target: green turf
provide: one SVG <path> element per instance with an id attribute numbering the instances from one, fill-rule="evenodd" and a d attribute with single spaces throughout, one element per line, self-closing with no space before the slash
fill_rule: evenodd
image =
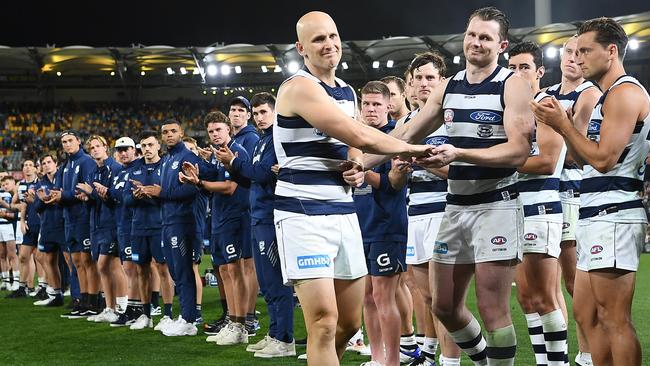
<path id="1" fill-rule="evenodd" d="M 166 337 L 152 330 L 134 332 L 124 328 L 111 328 L 105 324 L 91 324 L 83 319 L 71 320 L 60 318 L 61 309 L 34 307 L 29 299 L 13 300 L 3 299 L 7 292 L 2 292 L 0 302 L 0 365 L 143 365 L 147 364 L 164 365 L 302 365 L 306 363 L 291 358 L 267 360 L 257 359 L 245 351 L 243 346 L 218 347 L 211 343 L 206 343 L 203 335 L 192 337 Z M 641 257 L 641 267 L 638 274 L 636 294 L 633 309 L 633 316 L 643 350 L 650 350 L 650 320 L 642 315 L 650 313 L 650 254 Z M 527 335 L 525 321 L 513 294 L 512 311 L 519 342 L 516 365 L 535 365 Z M 214 319 L 219 315 L 216 288 L 206 288 L 204 292 L 203 311 L 205 319 Z M 262 329 L 257 337 L 252 338 L 252 342 L 260 340 L 268 325 L 268 316 L 262 299 L 258 299 L 258 309 L 262 314 L 260 318 Z M 347 352 L 342 361 L 342 365 L 357 365 L 369 359 Z M 295 311 L 296 337 L 302 338 L 305 334 L 301 311 Z M 570 322 L 570 348 L 573 360 L 576 348 L 574 322 Z M 475 309 L 474 296 L 469 296 L 470 308 Z M 463 365 L 472 365 L 468 358 L 463 357 Z M 304 347 L 298 347 L 298 352 L 304 352 Z M 173 310 L 178 313 L 178 305 Z"/>

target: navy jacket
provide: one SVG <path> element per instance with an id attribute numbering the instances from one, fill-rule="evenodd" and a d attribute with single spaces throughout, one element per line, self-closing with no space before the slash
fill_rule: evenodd
<path id="1" fill-rule="evenodd" d="M 233 173 L 237 173 L 244 178 L 252 181 L 250 192 L 250 203 L 252 222 L 254 224 L 258 223 L 273 224 L 274 194 L 277 178 L 275 174 L 271 171 L 271 167 L 277 163 L 273 142 L 273 128 L 272 126 L 263 131 L 263 135 L 255 147 L 252 160 L 250 161 L 238 157 L 233 160 L 232 167 Z"/>
<path id="2" fill-rule="evenodd" d="M 394 190 L 389 182 L 388 175 L 391 168 L 391 162 L 387 161 L 372 170 L 380 175 L 380 187 L 377 189 L 365 183 L 360 187 L 354 189 L 354 200 L 364 243 L 393 241 L 405 243 L 407 239 L 406 186 L 399 190 Z M 383 133 L 388 133 L 395 127 L 394 120 L 380 129 Z"/>
<path id="3" fill-rule="evenodd" d="M 57 204 L 53 204 L 47 205 L 40 200 L 37 196 L 34 202 L 34 206 L 40 217 L 40 230 L 41 240 L 45 242 L 53 242 L 62 243 L 65 241 L 63 235 L 64 229 L 63 208 Z M 59 180 L 62 178 L 63 169 L 62 167 L 57 170 L 52 181 L 51 182 L 45 174 L 38 182 L 36 189 L 37 190 L 43 187 L 48 194 L 50 189 L 52 189 L 56 187 Z"/>
<path id="4" fill-rule="evenodd" d="M 86 204 L 75 197 L 75 195 L 78 191 L 76 187 L 78 183 L 85 182 L 89 176 L 94 170 L 96 165 L 93 159 L 80 148 L 77 153 L 70 155 L 63 169 L 63 173 L 61 181 L 57 183 L 57 188 L 62 189 L 61 201 L 59 203 L 63 208 L 63 213 L 66 226 L 78 224 L 81 225 L 89 225 L 89 213 Z"/>
<path id="5" fill-rule="evenodd" d="M 220 162 L 213 158 L 211 162 L 201 162 L 201 179 L 220 182 L 229 181 L 233 181 L 239 183 L 233 195 L 227 195 L 216 193 L 212 193 L 211 210 L 212 214 L 211 223 L 211 232 L 213 235 L 221 233 L 228 223 L 245 215 L 250 215 L 249 190 L 246 183 L 250 184 L 250 180 L 242 181 L 241 176 L 237 175 L 231 175 Z M 240 159 L 247 162 L 249 161 L 249 156 L 244 147 L 243 147 L 232 138 L 228 146 L 233 153 L 237 153 Z"/>
<path id="6" fill-rule="evenodd" d="M 25 221 L 30 230 L 34 230 L 38 231 L 40 224 L 40 218 L 36 210 L 34 202 L 30 203 L 27 203 L 26 210 L 26 216 Z M 27 194 L 28 190 L 31 189 L 35 191 L 38 184 L 38 178 L 31 182 L 25 180 L 21 180 L 18 184 L 19 199 L 24 203 L 24 199 Z"/>
<path id="7" fill-rule="evenodd" d="M 131 235 L 145 236 L 152 235 L 160 232 L 162 223 L 161 218 L 160 198 L 150 198 L 136 199 L 133 194 L 134 186 L 130 181 L 127 181 L 123 193 L 123 201 L 126 208 L 131 208 L 133 213 Z M 158 162 L 150 164 L 144 163 L 137 168 L 132 170 L 128 178 L 140 182 L 144 185 L 161 185 L 161 169 L 163 161 L 161 158 Z"/>
<path id="8" fill-rule="evenodd" d="M 114 177 L 108 193 L 109 200 L 113 202 L 116 208 L 115 213 L 118 231 L 120 235 L 127 235 L 131 233 L 132 228 L 133 208 L 125 205 L 123 201 L 124 190 L 129 179 L 131 172 L 138 169 L 143 163 L 145 159 L 137 159 L 128 164 L 124 165 L 117 175 Z"/>
<path id="9" fill-rule="evenodd" d="M 252 155 L 255 147 L 260 138 L 255 127 L 249 124 L 248 124 L 237 133 L 233 138 L 235 142 L 244 147 L 244 148 L 250 157 Z"/>
<path id="10" fill-rule="evenodd" d="M 103 166 L 96 166 L 95 170 L 90 176 L 87 182 L 93 187 L 93 191 L 89 198 L 88 204 L 91 212 L 90 219 L 91 236 L 96 240 L 101 239 L 97 236 L 107 232 L 115 231 L 117 226 L 116 219 L 116 215 L 117 205 L 116 201 L 109 198 L 105 200 L 100 197 L 94 188 L 93 183 L 96 182 L 108 188 L 110 188 L 114 179 L 122 170 L 122 165 L 116 162 L 112 157 L 108 157 L 104 162 Z"/>
<path id="11" fill-rule="evenodd" d="M 199 188 L 193 185 L 180 183 L 178 177 L 181 170 L 183 162 L 189 162 L 193 164 L 199 163 L 201 159 L 184 146 L 184 142 L 180 142 L 168 150 L 169 154 L 163 158 L 164 160 L 161 171 L 161 188 L 160 197 L 162 204 L 162 225 L 183 224 L 191 224 L 195 229 L 195 218 L 193 208 L 193 203 L 196 195 L 198 194 Z"/>

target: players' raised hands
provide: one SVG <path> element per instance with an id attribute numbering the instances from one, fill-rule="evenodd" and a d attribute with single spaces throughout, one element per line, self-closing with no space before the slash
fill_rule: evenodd
<path id="1" fill-rule="evenodd" d="M 548 125 L 558 132 L 567 127 L 573 126 L 571 109 L 565 111 L 565 110 L 560 103 L 555 97 L 548 97 L 543 99 L 537 103 L 533 101 L 530 102 L 531 108 L 535 116 L 536 121 Z"/>
<path id="2" fill-rule="evenodd" d="M 217 150 L 215 148 L 215 155 L 217 158 L 225 167 L 228 171 L 231 168 L 230 163 L 234 158 L 238 157 L 238 153 L 237 152 L 233 153 L 229 148 L 228 146 L 223 146 Z"/>
<path id="3" fill-rule="evenodd" d="M 195 185 L 199 183 L 199 169 L 198 164 L 192 164 L 189 162 L 184 162 L 182 166 L 182 170 L 179 174 L 179 182 L 187 184 L 193 184 Z"/>

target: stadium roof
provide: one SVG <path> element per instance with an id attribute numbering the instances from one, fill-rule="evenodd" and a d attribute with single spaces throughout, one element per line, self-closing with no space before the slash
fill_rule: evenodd
<path id="1" fill-rule="evenodd" d="M 300 66 L 300 59 L 293 44 L 277 44 L 257 45 L 245 44 L 213 45 L 205 47 L 174 47 L 162 45 L 147 46 L 139 44 L 128 47 L 113 47 L 95 48 L 86 46 L 50 47 L 12 47 L 0 46 L 0 86 L 12 88 L 57 87 L 141 87 L 204 85 L 217 88 L 263 85 L 275 85 Z M 445 56 L 452 70 L 463 65 L 462 34 L 397 37 L 365 41 L 344 41 L 343 46 L 343 57 L 339 68 L 342 76 L 349 80 L 366 80 L 390 73 L 398 73 L 406 67 L 415 53 L 430 50 L 437 51 Z M 574 34 L 581 22 L 559 23 L 538 27 L 510 29 L 510 45 L 526 40 L 534 41 L 546 49 L 547 62 L 553 62 L 564 41 Z M 650 47 L 650 12 L 614 18 L 621 23 L 633 42 L 629 48 L 627 62 L 637 62 L 650 58 L 650 52 L 644 49 Z M 631 48 L 642 48 L 643 52 L 636 52 Z"/>

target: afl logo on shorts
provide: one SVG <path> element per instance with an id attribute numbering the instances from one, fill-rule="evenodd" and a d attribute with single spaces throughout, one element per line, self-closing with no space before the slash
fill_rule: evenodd
<path id="1" fill-rule="evenodd" d="M 505 237 L 501 236 L 496 236 L 491 239 L 491 243 L 495 245 L 502 245 L 506 243 L 507 241 L 507 239 Z"/>
<path id="2" fill-rule="evenodd" d="M 444 112 L 444 122 L 446 127 L 449 128 L 450 128 L 453 122 L 454 115 L 454 111 L 451 109 L 446 109 Z"/>
<path id="3" fill-rule="evenodd" d="M 563 227 L 563 230 L 567 229 L 571 226 L 569 222 L 563 222 L 562 229 Z"/>
<path id="4" fill-rule="evenodd" d="M 536 234 L 532 233 L 528 233 L 524 235 L 524 239 L 527 240 L 535 240 L 539 237 Z"/>
<path id="5" fill-rule="evenodd" d="M 591 254 L 595 255 L 600 253 L 605 249 L 600 245 L 595 245 L 591 247 L 590 252 Z"/>

